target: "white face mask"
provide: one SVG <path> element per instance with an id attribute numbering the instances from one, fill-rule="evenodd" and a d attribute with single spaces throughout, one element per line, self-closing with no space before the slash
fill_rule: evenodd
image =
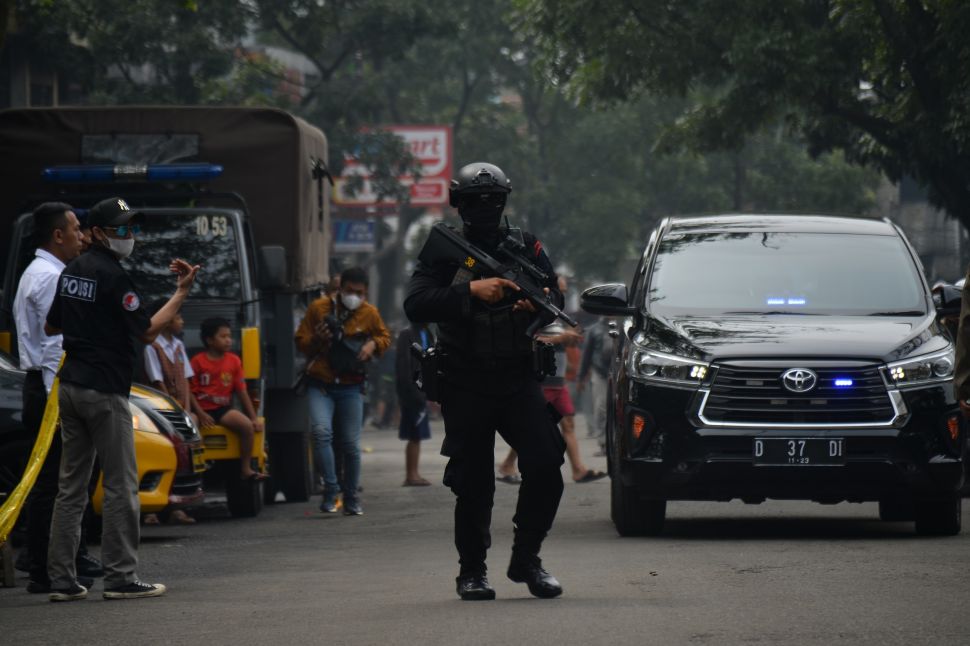
<path id="1" fill-rule="evenodd" d="M 363 297 L 355 294 L 347 294 L 341 293 L 340 297 L 343 305 L 349 310 L 356 310 L 363 302 Z"/>
<path id="2" fill-rule="evenodd" d="M 124 259 L 130 256 L 133 250 L 135 242 L 134 238 L 118 239 L 106 238 L 109 247 L 120 259 Z"/>

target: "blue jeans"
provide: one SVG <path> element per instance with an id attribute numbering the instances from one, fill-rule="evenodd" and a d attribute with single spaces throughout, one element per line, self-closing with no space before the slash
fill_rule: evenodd
<path id="1" fill-rule="evenodd" d="M 328 384 L 312 379 L 307 388 L 311 428 L 318 459 L 323 470 L 325 487 L 324 498 L 332 501 L 341 490 L 345 501 L 356 501 L 360 474 L 360 441 L 363 416 L 363 400 L 360 384 Z M 333 446 L 335 433 L 343 456 L 343 480 L 338 484 Z"/>

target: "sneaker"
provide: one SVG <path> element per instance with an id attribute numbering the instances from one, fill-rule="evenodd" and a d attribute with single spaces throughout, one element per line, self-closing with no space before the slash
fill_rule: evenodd
<path id="1" fill-rule="evenodd" d="M 332 500 L 324 499 L 321 503 L 319 508 L 321 512 L 330 514 L 338 512 L 336 501 Z"/>
<path id="2" fill-rule="evenodd" d="M 43 581 L 33 580 L 29 580 L 26 589 L 28 593 L 32 594 L 51 593 L 51 588 L 49 580 L 44 579 Z M 82 587 L 90 589 L 94 582 L 94 578 L 79 575 L 77 578 L 77 583 Z"/>
<path id="3" fill-rule="evenodd" d="M 68 589 L 50 589 L 49 600 L 52 602 L 65 602 L 86 599 L 88 590 L 84 587 L 76 583 Z"/>
<path id="4" fill-rule="evenodd" d="M 343 512 L 345 516 L 358 516 L 363 515 L 363 511 L 361 506 L 359 502 L 353 501 L 345 501 Z"/>
<path id="5" fill-rule="evenodd" d="M 118 599 L 131 599 L 162 596 L 166 591 L 166 587 L 162 584 L 158 583 L 154 584 L 148 584 L 136 580 L 128 584 L 122 586 L 104 590 L 103 594 L 103 598 L 107 600 Z"/>

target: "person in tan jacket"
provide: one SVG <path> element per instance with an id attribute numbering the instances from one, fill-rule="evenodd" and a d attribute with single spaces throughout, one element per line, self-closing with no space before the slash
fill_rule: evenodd
<path id="1" fill-rule="evenodd" d="M 338 510 L 337 496 L 342 493 L 344 515 L 359 515 L 363 513 L 357 494 L 360 474 L 360 439 L 363 416 L 363 389 L 367 362 L 386 351 L 391 343 L 391 337 L 376 307 L 367 302 L 368 275 L 363 269 L 355 267 L 342 271 L 339 292 L 319 298 L 310 305 L 295 335 L 296 347 L 307 356 L 307 392 L 311 425 L 317 456 L 324 472 L 324 492 L 320 510 L 325 513 L 334 513 Z M 338 484 L 333 445 L 335 433 L 343 455 L 343 479 Z"/>

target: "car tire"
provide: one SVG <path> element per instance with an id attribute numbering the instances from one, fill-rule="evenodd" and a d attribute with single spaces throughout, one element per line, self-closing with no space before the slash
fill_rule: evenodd
<path id="1" fill-rule="evenodd" d="M 962 499 L 958 494 L 940 499 L 922 501 L 916 505 L 915 516 L 915 527 L 917 535 L 950 536 L 959 534 L 961 530 L 962 518 Z"/>
<path id="2" fill-rule="evenodd" d="M 251 479 L 239 479 L 237 464 L 233 463 L 227 471 L 226 476 L 226 490 L 227 506 L 231 516 L 239 518 L 246 517 L 255 517 L 261 512 L 263 505 L 263 481 Z"/>
<path id="3" fill-rule="evenodd" d="M 270 435 L 269 444 L 270 469 L 276 489 L 283 492 L 287 502 L 304 502 L 309 500 L 312 490 L 312 458 L 309 448 L 309 435 L 305 432 L 299 433 L 277 433 Z"/>
<path id="4" fill-rule="evenodd" d="M 884 522 L 906 522 L 915 520 L 916 516 L 914 503 L 910 500 L 894 498 L 878 500 L 879 519 Z"/>
<path id="5" fill-rule="evenodd" d="M 634 487 L 630 487 L 623 484 L 617 472 L 611 480 L 611 517 L 620 536 L 656 536 L 662 533 L 665 521 L 666 507 L 666 500 L 644 500 L 639 497 Z"/>

